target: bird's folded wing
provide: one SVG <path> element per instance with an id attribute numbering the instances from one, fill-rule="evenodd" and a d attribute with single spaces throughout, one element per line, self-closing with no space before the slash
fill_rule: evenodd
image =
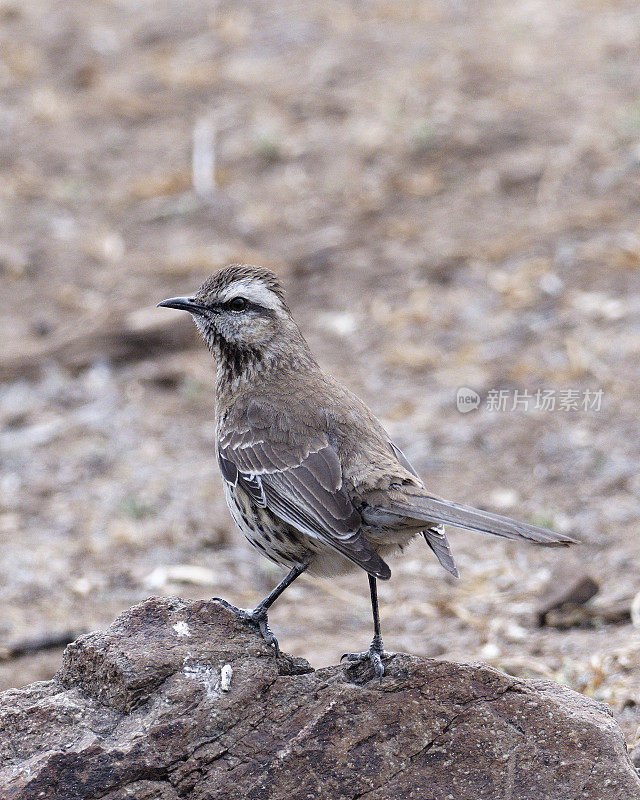
<path id="1" fill-rule="evenodd" d="M 376 553 L 361 531 L 362 520 L 358 512 L 351 503 L 343 486 L 341 465 L 337 453 L 327 441 L 317 437 L 315 441 L 308 441 L 305 447 L 293 447 L 284 442 L 269 442 L 264 430 L 253 431 L 246 429 L 221 438 L 218 445 L 219 462 L 223 476 L 231 485 L 239 485 L 262 507 L 267 508 L 276 516 L 308 536 L 325 543 L 376 577 L 384 579 L 390 577 L 390 568 Z"/>

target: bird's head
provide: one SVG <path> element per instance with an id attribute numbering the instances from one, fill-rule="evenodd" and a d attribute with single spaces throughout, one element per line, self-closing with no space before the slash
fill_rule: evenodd
<path id="1" fill-rule="evenodd" d="M 265 362 L 290 351 L 296 344 L 306 350 L 306 344 L 299 331 L 284 300 L 283 290 L 276 276 L 266 268 L 247 265 L 234 264 L 224 268 L 207 279 L 193 295 L 167 299 L 157 305 L 189 311 L 208 346 L 221 362 L 229 362 L 237 373 L 253 361 Z"/>

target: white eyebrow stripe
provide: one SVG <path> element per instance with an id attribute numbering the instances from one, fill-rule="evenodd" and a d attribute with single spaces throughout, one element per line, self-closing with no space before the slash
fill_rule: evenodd
<path id="1" fill-rule="evenodd" d="M 269 309 L 276 310 L 281 307 L 281 302 L 275 293 L 260 282 L 252 278 L 243 278 L 233 282 L 228 286 L 224 288 L 220 294 L 220 300 L 224 302 L 238 296 L 242 296 L 248 300 Z"/>

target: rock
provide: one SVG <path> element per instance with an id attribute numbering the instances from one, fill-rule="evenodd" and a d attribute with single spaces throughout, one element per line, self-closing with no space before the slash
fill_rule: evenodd
<path id="1" fill-rule="evenodd" d="M 600 588 L 598 583 L 587 574 L 574 579 L 567 575 L 561 576 L 555 575 L 555 583 L 559 583 L 559 588 L 553 590 L 538 610 L 538 625 L 541 627 L 547 624 L 547 618 L 551 612 L 559 610 L 572 610 L 586 603 L 598 593 Z"/>
<path id="2" fill-rule="evenodd" d="M 335 666 L 315 671 L 302 659 L 276 654 L 261 639 L 217 603 L 152 598 L 122 614 L 106 632 L 85 635 L 66 648 L 62 668 L 54 679 L 0 694 L 0 798 L 14 800 L 178 800 L 344 799 L 489 800 L 629 800 L 640 797 L 640 781 L 629 760 L 620 730 L 606 707 L 556 684 L 518 680 L 480 664 L 463 664 L 397 655 L 386 660 L 386 675 L 380 683 L 367 665 Z"/>

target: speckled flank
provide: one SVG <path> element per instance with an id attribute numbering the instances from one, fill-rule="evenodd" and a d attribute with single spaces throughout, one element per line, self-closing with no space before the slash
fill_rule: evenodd
<path id="1" fill-rule="evenodd" d="M 278 564 L 290 568 L 304 560 L 309 551 L 305 548 L 300 546 L 300 534 L 296 531 L 295 538 L 291 535 L 289 526 L 276 518 L 265 509 L 256 505 L 242 488 L 225 483 L 224 487 L 226 500 L 231 514 L 235 522 L 249 543 L 267 557 Z"/>
<path id="2" fill-rule="evenodd" d="M 309 573 L 321 575 L 338 575 L 354 570 L 354 564 L 339 553 L 334 551 L 325 544 L 304 535 L 273 515 L 267 510 L 255 504 L 247 493 L 240 487 L 232 485 L 225 481 L 224 488 L 226 501 L 234 521 L 249 543 L 263 555 L 280 566 L 290 569 L 294 566 L 306 561 L 310 561 Z"/>

